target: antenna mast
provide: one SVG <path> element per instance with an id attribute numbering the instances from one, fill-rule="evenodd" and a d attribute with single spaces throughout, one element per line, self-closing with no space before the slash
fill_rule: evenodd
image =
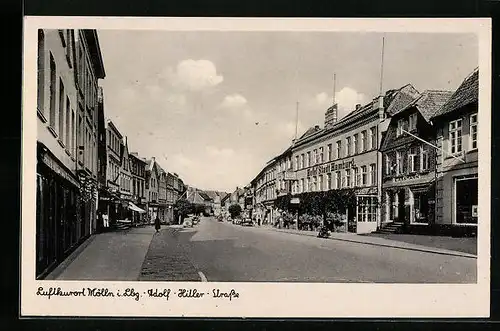
<path id="1" fill-rule="evenodd" d="M 380 91 L 379 95 L 382 95 L 383 91 L 383 79 L 384 61 L 384 56 L 385 40 L 385 36 L 383 36 L 382 41 L 381 61 L 381 68 L 380 85 Z"/>
<path id="2" fill-rule="evenodd" d="M 296 105 L 296 118 L 295 135 L 295 140 L 297 139 L 298 129 L 298 124 L 299 108 L 299 103 L 297 100 Z"/>

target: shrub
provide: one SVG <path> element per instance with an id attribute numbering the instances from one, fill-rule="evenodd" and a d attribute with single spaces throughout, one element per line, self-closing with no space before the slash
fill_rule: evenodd
<path id="1" fill-rule="evenodd" d="M 238 204 L 234 204 L 229 207 L 229 210 L 228 210 L 232 218 L 235 218 L 241 215 L 242 209 L 240 205 Z"/>

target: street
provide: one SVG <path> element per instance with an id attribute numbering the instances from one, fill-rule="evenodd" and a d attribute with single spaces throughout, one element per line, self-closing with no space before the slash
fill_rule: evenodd
<path id="1" fill-rule="evenodd" d="M 454 256 L 371 245 L 285 233 L 266 228 L 248 227 L 219 222 L 212 218 L 205 218 L 194 228 L 171 228 L 163 229 L 161 234 L 154 236 L 144 262 L 142 276 L 145 266 L 161 271 L 175 267 L 168 255 L 174 253 L 176 262 L 183 255 L 183 266 L 188 260 L 195 269 L 183 267 L 190 276 L 179 274 L 179 280 L 189 280 L 196 276 L 193 270 L 204 276 L 208 281 L 265 282 L 281 281 L 286 282 L 357 282 L 382 283 L 476 283 L 476 259 L 458 256 Z M 165 279 L 165 273 L 152 271 L 145 279 L 152 280 L 174 280 L 171 274 Z M 165 259 L 157 259 L 158 247 L 163 246 L 165 250 L 161 252 Z"/>

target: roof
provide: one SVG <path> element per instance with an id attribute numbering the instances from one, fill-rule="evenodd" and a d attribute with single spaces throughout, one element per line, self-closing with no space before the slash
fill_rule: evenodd
<path id="1" fill-rule="evenodd" d="M 103 61 L 98 37 L 96 29 L 84 29 L 83 32 L 87 41 L 89 48 L 90 57 L 95 71 L 96 76 L 101 79 L 105 78 L 105 73 Z"/>
<path id="2" fill-rule="evenodd" d="M 118 136 L 120 140 L 121 138 L 122 140 L 123 136 L 114 124 L 109 118 L 107 121 L 107 123 L 108 127 L 112 127 L 111 128 Z"/>
<path id="3" fill-rule="evenodd" d="M 204 192 L 200 191 L 196 192 L 198 193 L 200 197 L 201 197 L 205 200 L 209 201 L 213 199 Z"/>
<path id="4" fill-rule="evenodd" d="M 321 130 L 319 126 L 313 126 L 315 127 L 311 127 L 297 140 L 301 140 L 307 137 L 312 135 L 317 132 Z"/>
<path id="5" fill-rule="evenodd" d="M 393 113 L 393 116 L 403 112 L 415 106 L 428 123 L 431 117 L 449 100 L 453 93 L 452 91 L 432 90 L 426 90 L 417 98 L 405 107 Z"/>
<path id="6" fill-rule="evenodd" d="M 458 109 L 466 106 L 470 104 L 478 101 L 479 74 L 479 69 L 477 68 L 467 77 L 466 77 L 462 83 L 445 104 L 436 112 L 432 118 L 435 118 L 452 112 Z"/>

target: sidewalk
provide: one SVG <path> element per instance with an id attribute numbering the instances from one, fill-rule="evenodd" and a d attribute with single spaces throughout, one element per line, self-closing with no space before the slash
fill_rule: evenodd
<path id="1" fill-rule="evenodd" d="M 66 280 L 125 281 L 136 281 L 139 277 L 139 275 L 142 265 L 155 231 L 153 226 L 119 230 L 98 234 L 91 237 L 87 241 L 56 268 L 52 273 L 47 276 L 46 280 Z"/>
<path id="2" fill-rule="evenodd" d="M 329 239 L 343 241 L 372 245 L 417 251 L 439 254 L 457 256 L 472 258 L 477 258 L 477 255 L 464 252 L 429 246 L 419 245 L 401 241 L 393 240 L 372 236 L 353 234 L 355 233 L 342 233 L 332 232 Z M 309 231 L 289 229 L 282 229 L 266 227 L 265 229 L 298 235 L 317 237 L 318 231 Z"/>

